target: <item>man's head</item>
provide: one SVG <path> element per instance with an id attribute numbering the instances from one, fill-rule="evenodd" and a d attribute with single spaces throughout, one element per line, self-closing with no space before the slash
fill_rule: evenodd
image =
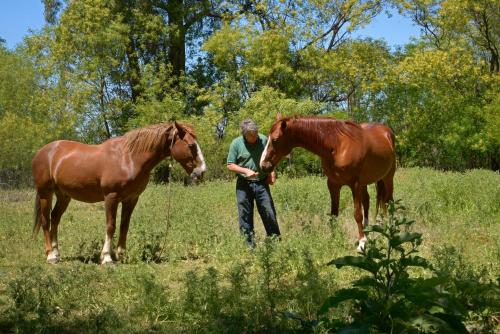
<path id="1" fill-rule="evenodd" d="M 246 119 L 241 122 L 240 129 L 241 127 L 241 133 L 245 139 L 248 143 L 252 144 L 256 142 L 258 138 L 258 127 L 256 123 L 251 119 Z"/>

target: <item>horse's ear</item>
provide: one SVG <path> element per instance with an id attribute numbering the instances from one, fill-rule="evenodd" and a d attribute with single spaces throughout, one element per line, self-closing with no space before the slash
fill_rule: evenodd
<path id="1" fill-rule="evenodd" d="M 180 137 L 183 138 L 185 134 L 186 131 L 185 130 L 182 125 L 181 125 L 176 121 L 174 121 L 174 126 L 177 130 L 179 134 Z"/>
<path id="2" fill-rule="evenodd" d="M 281 112 L 278 112 L 276 116 L 276 121 L 279 121 L 283 118 Z"/>

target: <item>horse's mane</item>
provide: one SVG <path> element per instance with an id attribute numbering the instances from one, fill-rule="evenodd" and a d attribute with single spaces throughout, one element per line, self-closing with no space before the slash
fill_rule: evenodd
<path id="1" fill-rule="evenodd" d="M 137 129 L 132 130 L 128 132 L 123 136 L 124 140 L 124 145 L 129 152 L 138 153 L 152 151 L 163 148 L 167 142 L 169 136 L 167 135 L 175 127 L 174 123 L 160 123 Z M 182 129 L 190 134 L 196 139 L 196 136 L 193 129 L 188 125 L 177 123 Z"/>
<path id="2" fill-rule="evenodd" d="M 301 136 L 302 140 L 314 143 L 321 144 L 328 138 L 333 141 L 334 146 L 338 144 L 339 135 L 342 135 L 354 138 L 361 128 L 359 124 L 353 122 L 348 120 L 338 120 L 333 118 L 322 116 L 293 116 L 285 118 L 281 120 L 290 121 L 292 122 L 286 122 Z"/>

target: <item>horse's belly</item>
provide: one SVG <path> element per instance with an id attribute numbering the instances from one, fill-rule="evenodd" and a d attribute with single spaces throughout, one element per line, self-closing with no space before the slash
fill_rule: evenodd
<path id="1" fill-rule="evenodd" d="M 392 168 L 393 164 L 393 160 L 389 159 L 382 160 L 365 162 L 364 166 L 359 174 L 359 182 L 363 184 L 369 184 L 374 183 L 382 179 L 389 173 Z"/>
<path id="2" fill-rule="evenodd" d="M 323 166 L 326 175 L 337 184 L 342 185 L 348 185 L 357 182 L 366 185 L 374 183 L 382 179 L 388 174 L 392 167 L 393 163 L 393 159 L 369 159 L 358 165 L 354 164 L 345 164 L 343 165 L 337 162 L 331 166 Z"/>
<path id="3" fill-rule="evenodd" d="M 84 202 L 91 203 L 99 202 L 104 200 L 104 195 L 101 188 L 95 185 L 81 185 L 77 186 L 65 185 L 58 184 L 58 190 L 64 194 L 67 195 L 76 200 Z"/>

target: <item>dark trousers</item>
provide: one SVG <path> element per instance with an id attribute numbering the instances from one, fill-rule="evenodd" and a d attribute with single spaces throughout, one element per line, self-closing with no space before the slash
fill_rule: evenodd
<path id="1" fill-rule="evenodd" d="M 252 247 L 254 247 L 254 213 L 254 201 L 257 205 L 257 208 L 263 222 L 266 232 L 268 236 L 279 236 L 280 232 L 276 216 L 276 212 L 268 184 L 264 181 L 248 181 L 238 176 L 236 186 L 236 194 L 239 217 L 239 224 L 241 233 L 245 236 L 248 244 Z"/>

